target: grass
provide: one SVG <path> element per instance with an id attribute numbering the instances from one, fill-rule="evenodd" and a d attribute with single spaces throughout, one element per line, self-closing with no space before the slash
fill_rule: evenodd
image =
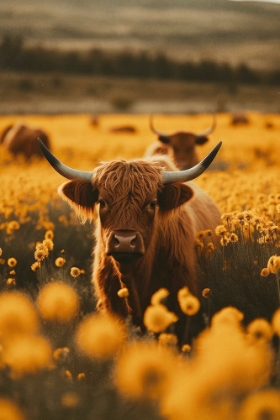
<path id="1" fill-rule="evenodd" d="M 45 163 L 35 160 L 27 163 L 21 158 L 13 158 L 1 147 L 0 224 L 0 329 L 1 333 L 0 384 L 0 414 L 10 419 L 112 419 L 152 419 L 183 420 L 187 418 L 248 420 L 248 412 L 258 420 L 264 412 L 278 419 L 280 410 L 279 400 L 279 306 L 277 284 L 279 273 L 275 267 L 268 264 L 270 257 L 279 255 L 279 221 L 280 191 L 278 168 L 280 120 L 279 115 L 248 112 L 249 125 L 232 126 L 230 113 L 218 113 L 217 128 L 211 136 L 211 140 L 198 151 L 202 158 L 218 141 L 223 140 L 223 146 L 213 167 L 195 181 L 215 199 L 222 213 L 221 226 L 217 228 L 222 244 L 214 248 L 207 246 L 208 235 L 198 232 L 197 248 L 199 281 L 205 297 L 199 297 L 205 320 L 205 329 L 188 347 L 178 347 L 171 317 L 158 295 L 146 316 L 148 331 L 144 335 L 127 320 L 122 322 L 97 316 L 91 283 L 92 224 L 82 224 L 57 195 L 56 189 L 64 180 Z M 79 169 L 90 170 L 101 160 L 110 160 L 117 157 L 132 158 L 143 155 L 145 148 L 155 139 L 148 126 L 148 115 L 98 114 L 97 125 L 91 125 L 92 114 L 76 115 L 10 115 L 0 117 L 0 132 L 7 125 L 19 120 L 41 127 L 49 133 L 55 155 L 66 164 Z M 155 116 L 156 125 L 164 132 L 185 126 L 200 132 L 212 122 L 211 114 Z M 136 129 L 135 134 L 113 134 L 111 127 L 132 124 Z M 159 309 L 161 314 L 161 330 L 153 317 Z M 193 303 L 198 303 L 191 295 L 182 293 L 181 298 Z M 52 246 L 45 250 L 44 241 L 50 234 Z M 43 248 L 44 259 L 34 252 Z M 35 272 L 30 268 L 35 262 L 39 263 Z M 184 314 L 190 323 L 192 315 Z"/>

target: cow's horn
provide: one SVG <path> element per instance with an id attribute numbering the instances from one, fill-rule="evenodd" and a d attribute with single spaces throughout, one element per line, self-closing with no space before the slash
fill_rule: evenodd
<path id="1" fill-rule="evenodd" d="M 150 115 L 150 128 L 154 133 L 158 135 L 160 141 L 161 141 L 166 144 L 170 143 L 170 137 L 169 135 L 159 131 L 154 127 L 153 122 L 153 115 Z"/>
<path id="2" fill-rule="evenodd" d="M 38 138 L 38 142 L 41 150 L 43 154 L 50 164 L 58 173 L 66 178 L 71 180 L 74 179 L 79 179 L 90 183 L 92 178 L 93 172 L 94 171 L 81 171 L 72 169 L 59 161 L 48 149 L 44 144 L 40 138 Z"/>
<path id="3" fill-rule="evenodd" d="M 213 121 L 211 126 L 206 130 L 200 133 L 198 133 L 197 132 L 196 137 L 204 137 L 212 133 L 216 127 L 216 121 L 217 123 L 216 119 L 217 121 L 216 116 L 216 114 L 213 114 Z"/>
<path id="4" fill-rule="evenodd" d="M 199 163 L 193 167 L 189 169 L 180 171 L 162 171 L 163 179 L 163 184 L 170 184 L 178 182 L 186 182 L 194 179 L 203 173 L 207 169 L 214 159 L 218 152 L 223 142 L 219 142 L 205 158 Z"/>

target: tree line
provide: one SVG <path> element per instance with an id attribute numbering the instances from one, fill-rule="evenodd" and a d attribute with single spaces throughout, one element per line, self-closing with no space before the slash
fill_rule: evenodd
<path id="1" fill-rule="evenodd" d="M 129 50 L 125 50 L 113 53 L 96 48 L 90 49 L 86 51 L 51 49 L 40 46 L 27 47 L 21 37 L 6 35 L 0 41 L 0 71 L 26 72 L 37 73 L 57 72 L 68 74 L 77 74 L 143 78 L 150 78 L 189 81 L 215 82 L 232 84 L 236 83 L 253 84 L 265 83 L 274 84 L 280 84 L 280 69 L 264 73 L 253 69 L 242 63 L 234 67 L 227 63 L 220 63 L 208 59 L 197 62 L 187 61 L 177 61 L 168 57 L 162 52 L 152 54 L 147 51 L 134 52 Z"/>

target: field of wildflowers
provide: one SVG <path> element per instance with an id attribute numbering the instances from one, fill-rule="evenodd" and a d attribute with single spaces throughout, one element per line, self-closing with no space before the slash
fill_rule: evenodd
<path id="1" fill-rule="evenodd" d="M 1 147 L 0 157 L 0 418 L 4 420 L 67 419 L 136 420 L 145 418 L 175 420 L 195 419 L 259 420 L 280 418 L 280 250 L 280 186 L 279 167 L 280 145 L 280 115 L 248 113 L 249 124 L 232 127 L 230 114 L 217 115 L 217 127 L 209 143 L 198 149 L 201 158 L 219 141 L 223 140 L 223 146 L 211 168 L 194 182 L 206 190 L 216 201 L 222 213 L 221 222 L 215 231 L 197 232 L 196 246 L 198 258 L 197 272 L 202 299 L 192 296 L 186 288 L 180 290 L 178 299 L 187 322 L 202 308 L 206 327 L 193 342 L 180 348 L 172 327 L 178 318 L 163 305 L 168 291 L 162 288 L 154 295 L 144 317 L 147 333 L 143 335 L 137 328 L 112 316 L 103 317 L 94 311 L 95 304 L 90 284 L 91 254 L 94 243 L 91 223 L 82 224 L 57 194 L 57 188 L 64 181 L 44 160 L 27 162 L 21 157 L 15 158 Z M 93 125 L 91 115 L 0 117 L 0 132 L 9 124 L 20 121 L 41 127 L 49 134 L 55 155 L 69 166 L 90 171 L 101 160 L 106 161 L 117 157 L 132 158 L 142 156 L 146 147 L 154 140 L 147 115 L 100 115 Z M 158 129 L 168 132 L 180 128 L 201 131 L 211 123 L 211 115 L 175 116 L 155 116 Z M 111 128 L 127 124 L 135 126 L 135 133 L 112 133 Z M 119 299 L 126 299 L 128 291 L 124 289 L 119 291 Z M 213 237 L 220 239 L 220 246 L 214 246 Z"/>

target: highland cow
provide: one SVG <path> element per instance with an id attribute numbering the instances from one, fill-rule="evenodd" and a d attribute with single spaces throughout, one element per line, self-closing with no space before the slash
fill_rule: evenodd
<path id="1" fill-rule="evenodd" d="M 51 147 L 49 138 L 47 134 L 43 131 L 41 129 L 25 125 L 20 123 L 13 124 L 15 125 L 10 125 L 4 129 L 0 138 L 0 143 L 11 153 L 16 156 L 20 154 L 24 156 L 26 159 L 30 159 L 32 156 L 36 156 L 38 158 L 42 158 L 42 154 L 38 145 L 38 138 L 40 138 L 46 146 L 50 149 Z"/>
<path id="2" fill-rule="evenodd" d="M 138 160 L 125 161 L 120 159 L 101 164 L 92 171 L 86 172 L 71 169 L 56 159 L 41 142 L 42 153 L 57 172 L 70 180 L 59 187 L 59 193 L 79 215 L 87 219 L 95 219 L 95 233 L 96 243 L 94 253 L 93 274 L 92 279 L 98 303 L 97 307 L 99 311 L 115 313 L 124 318 L 131 314 L 134 324 L 142 326 L 144 311 L 150 303 L 151 296 L 160 288 L 167 288 L 170 293 L 170 300 L 176 304 L 177 293 L 180 288 L 187 286 L 193 294 L 198 294 L 196 271 L 195 237 L 197 232 L 204 229 L 214 229 L 220 221 L 220 212 L 210 197 L 198 187 L 185 183 L 200 175 L 211 164 L 221 145 L 221 142 L 196 167 L 183 171 L 176 170 L 169 158 L 159 156 Z M 119 299 L 117 292 L 125 286 L 129 291 L 128 299 Z"/>
<path id="3" fill-rule="evenodd" d="M 198 163 L 199 161 L 197 150 L 197 146 L 205 144 L 208 140 L 208 135 L 212 133 L 216 126 L 216 119 L 214 116 L 212 126 L 203 132 L 195 134 L 195 133 L 188 131 L 177 131 L 171 134 L 167 134 L 159 131 L 154 127 L 152 116 L 150 116 L 150 128 L 158 137 L 158 141 L 149 146 L 145 152 L 145 156 L 150 156 L 160 154 L 167 154 L 171 156 L 179 169 L 187 169 L 192 167 Z"/>

